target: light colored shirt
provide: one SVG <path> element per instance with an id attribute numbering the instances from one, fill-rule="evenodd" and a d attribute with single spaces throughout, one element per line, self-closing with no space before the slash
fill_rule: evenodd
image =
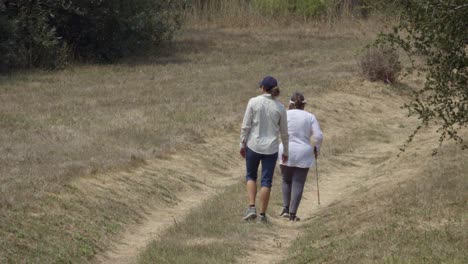
<path id="1" fill-rule="evenodd" d="M 280 164 L 291 167 L 308 168 L 312 167 L 314 163 L 314 156 L 313 147 L 310 141 L 312 136 L 319 153 L 323 139 L 323 135 L 316 117 L 312 114 L 306 111 L 297 109 L 287 111 L 288 128 L 289 138 L 289 154 L 288 161 L 284 164 L 280 158 Z M 279 154 L 281 154 L 284 146 L 280 145 L 279 150 Z"/>
<path id="2" fill-rule="evenodd" d="M 270 155 L 278 152 L 279 143 L 280 142 L 279 138 L 281 134 L 281 140 L 284 146 L 283 154 L 288 155 L 288 137 L 287 116 L 285 107 L 277 100 L 269 94 L 264 94 L 250 99 L 247 106 L 245 113 L 241 130 L 240 141 L 240 147 L 242 148 L 246 146 L 257 153 Z"/>

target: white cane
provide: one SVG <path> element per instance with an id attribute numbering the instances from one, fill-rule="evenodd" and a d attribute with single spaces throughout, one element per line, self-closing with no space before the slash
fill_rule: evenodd
<path id="1" fill-rule="evenodd" d="M 316 150 L 316 147 L 315 149 L 315 160 L 316 176 L 317 191 L 318 201 L 318 205 L 320 205 L 320 200 L 319 187 L 319 183 L 318 166 L 318 161 L 317 157 L 318 157 Z"/>

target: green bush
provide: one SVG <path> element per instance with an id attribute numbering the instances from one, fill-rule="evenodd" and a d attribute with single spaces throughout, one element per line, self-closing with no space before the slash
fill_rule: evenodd
<path id="1" fill-rule="evenodd" d="M 135 0 L 131 1 L 119 0 L 78 0 L 74 1 L 68 0 L 57 1 L 53 0 L 20 0 L 16 1 L 0 0 L 0 68 L 23 67 L 55 67 L 61 63 L 70 52 L 75 57 L 108 62 L 138 51 L 153 47 L 163 41 L 171 38 L 173 32 L 180 27 L 181 11 L 186 1 L 157 0 Z"/>
<path id="2" fill-rule="evenodd" d="M 31 1 L 19 1 L 0 4 L 0 32 L 2 32 L 0 39 L 0 68 L 20 66 L 53 66 L 58 59 L 61 48 L 58 36 L 57 37 L 54 27 L 48 24 L 45 10 L 39 5 L 35 5 L 27 4 Z"/>
<path id="3" fill-rule="evenodd" d="M 296 0 L 295 3 L 296 9 L 296 13 L 303 16 L 308 17 L 316 17 L 325 14 L 327 7 L 328 2 L 332 2 L 331 1 L 321 0 Z"/>
<path id="4" fill-rule="evenodd" d="M 139 50 L 148 48 L 170 38 L 175 30 L 180 26 L 179 5 L 176 1 L 164 0 L 139 0 L 135 1 L 113 0 L 101 1 L 84 0 L 74 2 L 72 6 L 62 7 L 58 10 L 61 15 L 54 17 L 51 21 L 57 29 L 58 34 L 71 46 L 80 57 L 96 57 L 101 60 L 111 61 Z"/>
<path id="5" fill-rule="evenodd" d="M 266 15 L 284 15 L 288 13 L 292 6 L 293 8 L 294 6 L 294 1 L 296 0 L 253 0 L 252 3 L 255 9 Z"/>
<path id="6" fill-rule="evenodd" d="M 262 13 L 269 15 L 283 15 L 290 14 L 303 16 L 308 17 L 312 17 L 317 16 L 323 14 L 326 9 L 328 2 L 333 2 L 330 0 L 268 0 L 253 0 L 252 3 L 254 7 Z"/>
<path id="7" fill-rule="evenodd" d="M 15 59 L 14 56 L 15 38 L 16 40 L 15 32 L 16 34 L 16 23 L 13 21 L 8 19 L 5 15 L 5 10 L 0 9 L 0 71 L 5 69 L 7 66 L 12 64 Z"/>

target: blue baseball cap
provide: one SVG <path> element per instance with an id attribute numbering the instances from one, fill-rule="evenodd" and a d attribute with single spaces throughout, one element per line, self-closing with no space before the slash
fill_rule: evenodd
<path id="1" fill-rule="evenodd" d="M 266 76 L 259 84 L 260 87 L 264 86 L 263 87 L 268 91 L 278 86 L 278 82 L 277 81 L 274 77 L 270 76 Z"/>

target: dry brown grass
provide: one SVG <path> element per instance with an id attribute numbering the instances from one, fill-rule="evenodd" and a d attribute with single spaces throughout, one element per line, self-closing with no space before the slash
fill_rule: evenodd
<path id="1" fill-rule="evenodd" d="M 198 21 L 177 36 L 175 42 L 155 56 L 132 58 L 115 65 L 92 65 L 74 66 L 60 72 L 29 72 L 0 77 L 0 263 L 18 263 L 87 262 L 98 252 L 103 251 L 128 223 L 141 221 L 149 205 L 170 205 L 178 201 L 178 193 L 201 187 L 207 182 L 200 181 L 199 173 L 205 169 L 212 175 L 225 175 L 236 153 L 239 124 L 248 98 L 257 94 L 256 83 L 268 73 L 279 78 L 282 91 L 281 100 L 286 103 L 288 95 L 297 90 L 302 91 L 312 103 L 308 106 L 317 116 L 327 137 L 322 157 L 330 161 L 323 169 L 324 174 L 334 166 L 344 168 L 356 165 L 345 156 L 363 146 L 372 150 L 375 142 L 389 145 L 392 151 L 399 149 L 395 142 L 403 143 L 413 124 L 393 118 L 391 125 L 385 118 L 387 109 L 378 103 L 391 100 L 396 109 L 401 99 L 394 95 L 407 93 L 404 89 L 376 86 L 354 78 L 358 72 L 355 63 L 355 53 L 377 29 L 373 20 L 368 24 L 352 21 L 337 27 L 291 24 L 290 28 L 270 22 L 259 22 L 258 27 L 220 29 L 207 23 Z M 211 236 L 213 243 L 181 243 L 182 250 L 189 248 L 202 263 L 206 263 L 206 254 L 213 256 L 210 260 L 215 263 L 228 246 L 234 246 L 231 252 L 221 257 L 233 262 L 244 246 L 235 241 L 234 245 L 221 243 L 222 238 Z M 382 164 L 391 163 L 396 157 L 390 152 L 367 160 L 382 177 Z M 242 207 L 237 201 L 240 190 L 234 187 L 225 194 L 233 198 L 223 217 L 230 223 L 229 213 Z M 182 240 L 203 237 L 193 229 L 180 232 L 175 228 L 168 231 L 169 236 Z M 396 170 L 410 178 L 413 164 L 421 164 L 417 145 L 412 160 Z M 235 222 L 233 229 L 226 229 L 227 236 L 247 232 Z M 168 258 L 179 257 L 183 263 L 184 257 L 176 247 Z M 195 157 L 190 162 L 181 160 L 181 153 Z M 217 147 L 224 144 L 212 139 L 224 138 L 225 150 Z M 368 178 L 370 184 L 378 184 L 378 178 Z M 171 159 L 174 155 L 179 157 L 177 165 Z M 366 122 L 360 127 L 357 116 Z M 430 222 L 425 228 L 440 224 Z M 362 156 L 358 153 L 353 158 L 359 160 Z M 340 231 L 338 223 L 332 231 Z M 216 228 L 223 229 L 222 220 Z M 196 211 L 189 219 L 197 218 Z M 361 190 L 370 190 L 369 184 Z M 164 244 L 157 249 L 165 251 Z"/>
<path id="2" fill-rule="evenodd" d="M 322 206 L 316 207 L 314 173 L 309 173 L 309 183 L 299 212 L 305 226 L 287 225 L 277 214 L 281 208 L 280 177 L 276 171 L 273 195 L 269 208 L 269 215 L 273 225 L 267 227 L 250 225 L 239 221 L 245 204 L 238 202 L 245 200 L 244 183 L 235 185 L 196 209 L 185 219 L 162 234 L 141 254 L 139 263 L 277 263 L 287 256 L 286 249 L 297 234 L 302 235 L 289 250 L 291 255 L 282 263 L 407 263 L 432 262 L 465 263 L 466 255 L 462 249 L 467 243 L 465 215 L 462 210 L 466 205 L 466 173 L 468 169 L 463 162 L 467 154 L 448 145 L 438 157 L 431 157 L 431 148 L 437 145 L 437 135 L 428 130 L 417 139 L 417 145 L 398 157 L 400 147 L 416 122 L 412 119 L 407 119 L 399 106 L 408 99 L 409 91 L 352 78 L 346 81 L 333 82 L 326 91 L 314 97 L 313 111 L 319 117 L 324 129 L 326 138 L 320 160 Z M 193 240 L 206 242 L 186 243 Z"/>
<path id="3" fill-rule="evenodd" d="M 98 65 L 76 66 L 57 72 L 30 72 L 1 77 L 0 82 L 0 176 L 0 202 L 1 262 L 45 260 L 83 260 L 99 251 L 106 242 L 106 237 L 120 230 L 123 224 L 140 218 L 134 211 L 145 198 L 145 194 L 129 200 L 123 196 L 125 203 L 120 200 L 121 193 L 108 187 L 92 204 L 92 210 L 88 210 L 87 195 L 81 188 L 71 184 L 83 176 L 104 177 L 110 171 L 116 171 L 149 160 L 165 158 L 170 154 L 200 143 L 207 139 L 235 132 L 233 137 L 237 138 L 238 127 L 247 99 L 257 94 L 256 83 L 268 73 L 279 78 L 284 100 L 294 90 L 300 90 L 310 97 L 323 93 L 333 80 L 351 77 L 356 74 L 354 55 L 365 40 L 359 30 L 346 31 L 342 29 L 332 32 L 313 27 L 262 29 L 202 29 L 198 26 L 180 33 L 173 44 L 160 54 L 143 58 L 133 58 L 115 65 Z M 169 195 L 169 200 L 176 199 L 177 186 L 169 183 L 166 192 L 156 185 L 153 200 Z M 141 185 L 121 178 L 121 189 L 131 193 L 141 191 Z M 120 222 L 108 224 L 110 218 Z M 98 219 L 91 223 L 87 219 Z"/>
<path id="4" fill-rule="evenodd" d="M 303 234 L 290 249 L 290 255 L 281 263 L 466 263 L 468 259 L 466 249 L 468 238 L 466 217 L 467 185 L 467 155 L 456 146 L 445 146 L 436 157 L 430 158 L 431 149 L 427 146 L 433 144 L 437 134 L 431 133 L 423 136 L 415 143 L 420 146 L 397 159 L 379 162 L 368 176 L 367 181 L 360 183 L 360 189 L 346 199 L 332 205 L 318 214 L 314 221 L 309 223 Z"/>

